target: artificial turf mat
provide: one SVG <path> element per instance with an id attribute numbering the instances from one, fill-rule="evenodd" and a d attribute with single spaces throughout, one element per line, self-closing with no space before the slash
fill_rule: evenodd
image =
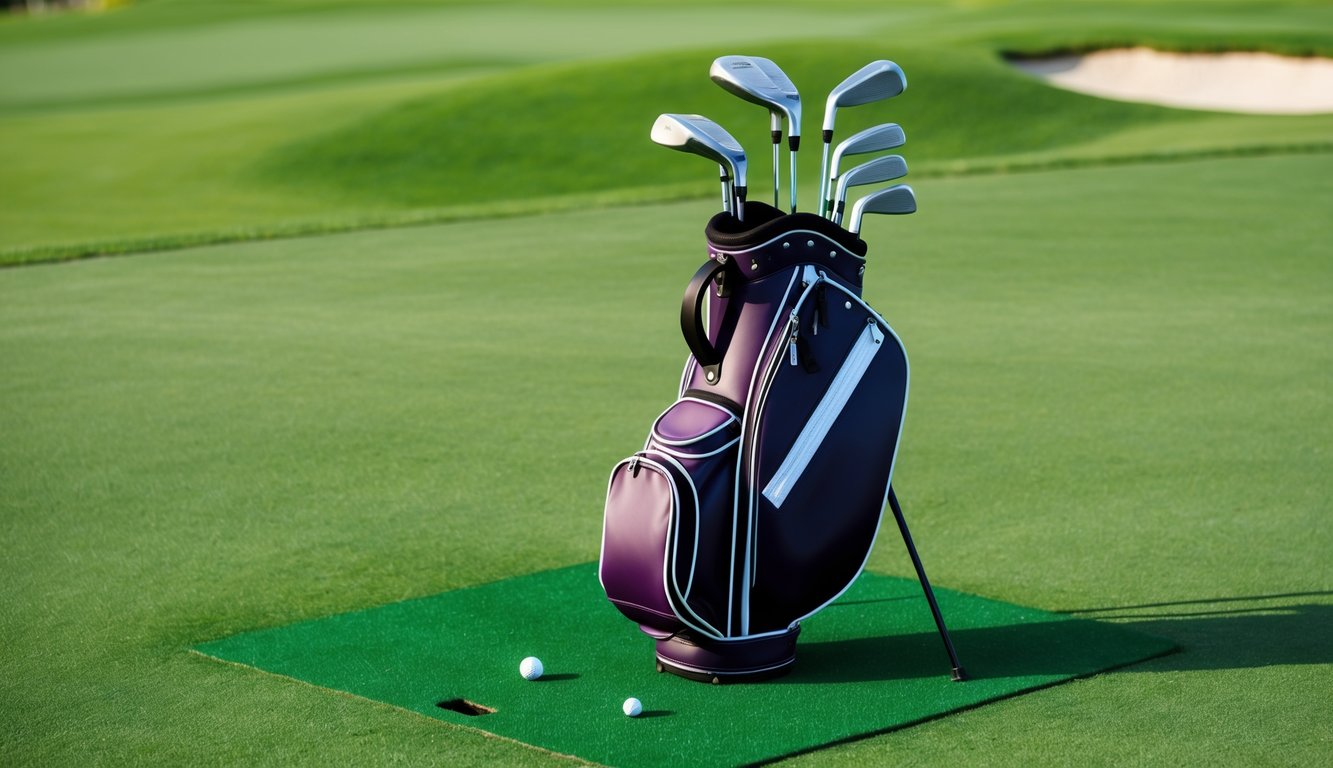
<path id="1" fill-rule="evenodd" d="M 1168 653 L 1172 643 L 1108 624 L 1078 619 L 947 590 L 936 591 L 970 681 L 955 683 L 917 582 L 867 573 L 840 600 L 804 624 L 794 670 L 785 677 L 760 683 L 711 685 L 655 673 L 652 642 L 604 601 L 593 564 L 584 564 L 317 620 L 242 634 L 196 646 L 201 654 L 389 704 L 444 721 L 477 728 L 555 752 L 613 765 L 732 765 L 759 762 L 905 726 L 979 704 Z M 546 675 L 528 683 L 518 673 L 519 661 L 530 654 L 545 661 Z M 642 699 L 646 713 L 634 721 L 621 715 L 620 705 L 629 695 Z M 476 704 L 494 712 L 471 715 L 440 707 L 445 702 Z"/>

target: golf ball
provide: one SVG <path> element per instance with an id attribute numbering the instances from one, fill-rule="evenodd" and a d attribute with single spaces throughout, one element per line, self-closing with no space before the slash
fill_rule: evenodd
<path id="1" fill-rule="evenodd" d="M 519 671 L 523 678 L 530 681 L 539 679 L 543 675 L 544 669 L 542 662 L 537 657 L 529 656 L 522 660 L 519 667 Z"/>
<path id="2" fill-rule="evenodd" d="M 643 710 L 642 704 L 638 698 L 630 697 L 623 702 L 622 709 L 625 715 L 632 718 L 640 715 Z"/>

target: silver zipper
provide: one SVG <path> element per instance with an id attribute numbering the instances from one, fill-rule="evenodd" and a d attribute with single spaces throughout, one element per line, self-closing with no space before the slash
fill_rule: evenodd
<path id="1" fill-rule="evenodd" d="M 803 474 L 881 347 L 885 336 L 876 323 L 871 319 L 851 350 L 819 403 L 770 481 L 761 492 L 777 509 L 781 507 L 793 487 Z"/>

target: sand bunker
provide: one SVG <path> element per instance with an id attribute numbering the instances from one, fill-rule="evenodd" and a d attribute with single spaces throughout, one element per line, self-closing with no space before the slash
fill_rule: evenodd
<path id="1" fill-rule="evenodd" d="M 1185 54 L 1162 52 L 1144 48 L 1097 51 L 1089 54 L 1033 59 L 1013 59 L 1013 65 L 1060 88 L 1112 99 L 1151 103 L 1172 107 L 1261 114 L 1308 114 L 1333 112 L 1333 59 L 1287 57 L 1261 53 Z"/>

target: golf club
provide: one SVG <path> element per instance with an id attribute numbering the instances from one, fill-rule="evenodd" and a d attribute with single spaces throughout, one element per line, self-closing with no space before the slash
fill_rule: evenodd
<path id="1" fill-rule="evenodd" d="M 680 151 L 696 154 L 717 162 L 722 169 L 721 176 L 727 204 L 723 206 L 739 220 L 743 220 L 743 210 L 746 193 L 747 169 L 746 157 L 743 148 L 728 132 L 715 122 L 701 115 L 663 114 L 656 119 L 651 131 L 651 139 L 657 144 Z M 730 194 L 726 194 L 727 181 L 731 183 Z"/>
<path id="2" fill-rule="evenodd" d="M 849 187 L 865 185 L 899 178 L 907 174 L 907 166 L 905 161 L 900 155 L 890 155 L 876 159 L 855 167 L 840 176 L 837 185 L 837 189 L 833 199 L 833 209 L 832 218 L 835 223 L 841 224 L 845 207 L 846 195 Z"/>
<path id="3" fill-rule="evenodd" d="M 902 184 L 875 191 L 859 199 L 853 207 L 851 215 L 850 232 L 858 235 L 864 214 L 869 213 L 892 214 L 908 214 L 916 212 L 916 201 L 912 187 Z"/>
<path id="4" fill-rule="evenodd" d="M 894 123 L 886 123 L 866 129 L 839 143 L 833 152 L 826 184 L 831 189 L 839 174 L 841 160 L 844 156 L 869 153 L 899 147 L 905 143 L 905 135 L 900 126 Z M 825 215 L 832 210 L 832 199 L 821 200 L 820 214 Z"/>
<path id="5" fill-rule="evenodd" d="M 905 90 L 907 84 L 905 76 L 898 65 L 889 60 L 876 60 L 846 78 L 830 92 L 826 100 L 822 134 L 823 152 L 821 163 L 821 182 L 820 197 L 822 202 L 828 198 L 830 184 L 827 180 L 830 150 L 832 141 L 837 109 L 843 107 L 856 106 L 897 96 Z"/>
<path id="6" fill-rule="evenodd" d="M 766 107 L 770 113 L 772 138 L 774 143 L 774 195 L 776 208 L 778 183 L 778 146 L 781 136 L 779 113 L 785 114 L 788 122 L 788 141 L 790 152 L 790 172 L 789 179 L 791 212 L 795 213 L 797 202 L 796 167 L 796 153 L 799 148 L 801 108 L 799 93 L 789 77 L 771 60 L 761 57 L 730 55 L 720 57 L 714 61 L 710 69 L 710 78 L 724 89 L 745 100 Z"/>

